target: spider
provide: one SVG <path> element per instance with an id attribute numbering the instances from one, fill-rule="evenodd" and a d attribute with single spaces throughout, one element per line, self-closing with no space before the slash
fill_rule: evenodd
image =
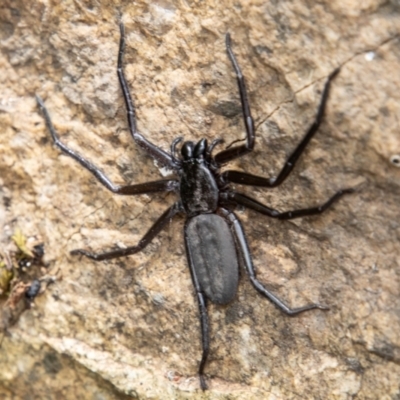
<path id="1" fill-rule="evenodd" d="M 304 137 L 289 157 L 276 178 L 266 178 L 235 170 L 219 171 L 223 164 L 252 152 L 255 145 L 255 130 L 243 75 L 231 47 L 230 33 L 226 34 L 226 49 L 237 78 L 246 133 L 246 143 L 226 148 L 214 155 L 213 150 L 224 141 L 216 138 L 209 145 L 205 137 L 197 142 L 184 141 L 177 155 L 177 146 L 184 139 L 180 136 L 172 141 L 170 153 L 152 143 L 137 131 L 135 109 L 123 70 L 123 60 L 125 48 L 125 26 L 120 22 L 120 37 L 117 72 L 126 106 L 129 129 L 133 139 L 147 154 L 159 163 L 176 173 L 176 179 L 166 179 L 125 186 L 120 186 L 113 184 L 102 171 L 79 154 L 61 142 L 51 121 L 50 116 L 41 98 L 36 96 L 39 107 L 43 114 L 48 128 L 56 146 L 92 173 L 102 185 L 115 194 L 124 195 L 133 195 L 172 191 L 178 194 L 179 199 L 161 215 L 137 244 L 126 248 L 97 253 L 82 249 L 71 250 L 71 255 L 82 255 L 97 261 L 106 260 L 138 253 L 146 247 L 177 214 L 186 214 L 184 234 L 187 258 L 199 309 L 201 332 L 202 354 L 198 369 L 201 389 L 206 391 L 207 387 L 204 371 L 209 351 L 209 326 L 207 310 L 207 301 L 222 305 L 230 303 L 236 295 L 239 275 L 239 259 L 243 260 L 244 268 L 252 284 L 261 295 L 267 298 L 284 313 L 291 316 L 313 309 L 327 310 L 329 307 L 319 304 L 309 304 L 301 307 L 291 308 L 261 284 L 257 278 L 243 228 L 234 212 L 235 206 L 243 206 L 269 217 L 285 220 L 319 214 L 325 211 L 343 195 L 353 192 L 351 188 L 340 190 L 321 206 L 285 212 L 281 212 L 269 207 L 246 195 L 231 189 L 229 183 L 271 188 L 277 187 L 287 178 L 309 142 L 318 130 L 322 120 L 332 79 L 338 74 L 339 69 L 334 70 L 329 76 L 325 84 L 316 118 Z"/>

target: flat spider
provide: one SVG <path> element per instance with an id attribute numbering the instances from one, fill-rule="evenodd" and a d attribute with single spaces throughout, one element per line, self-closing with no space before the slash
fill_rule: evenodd
<path id="1" fill-rule="evenodd" d="M 289 175 L 303 151 L 320 126 L 328 96 L 331 81 L 338 74 L 339 68 L 332 72 L 326 83 L 315 120 L 298 146 L 289 157 L 276 178 L 266 178 L 234 170 L 220 171 L 221 165 L 249 153 L 255 148 L 255 132 L 243 75 L 232 51 L 230 35 L 226 34 L 226 45 L 228 56 L 236 73 L 246 131 L 246 143 L 227 148 L 213 155 L 213 149 L 223 141 L 217 138 L 209 145 L 204 138 L 195 143 L 187 140 L 182 144 L 179 157 L 176 147 L 183 138 L 177 138 L 172 142 L 170 152 L 165 151 L 152 143 L 137 131 L 135 110 L 123 70 L 123 58 L 125 46 L 124 25 L 120 23 L 120 40 L 117 73 L 126 104 L 129 127 L 133 140 L 155 160 L 176 173 L 176 179 L 166 179 L 126 186 L 118 186 L 112 183 L 103 172 L 79 154 L 69 148 L 60 141 L 54 128 L 47 110 L 41 98 L 37 96 L 37 101 L 56 145 L 65 153 L 77 161 L 94 175 L 101 184 L 114 193 L 122 195 L 134 195 L 170 191 L 176 192 L 179 199 L 161 215 L 136 246 L 99 253 L 94 253 L 81 249 L 72 250 L 71 255 L 83 255 L 97 261 L 131 255 L 142 251 L 162 229 L 179 213 L 186 214 L 187 218 L 184 230 L 187 258 L 199 308 L 203 350 L 198 372 L 202 390 L 207 389 L 204 370 L 209 350 L 209 327 L 207 309 L 207 300 L 218 304 L 225 305 L 233 300 L 237 292 L 239 269 L 239 259 L 242 258 L 245 269 L 252 284 L 261 295 L 267 298 L 286 314 L 291 316 L 316 308 L 327 311 L 328 307 L 318 304 L 310 304 L 296 308 L 291 308 L 262 285 L 256 277 L 249 249 L 242 226 L 234 211 L 237 205 L 246 207 L 270 217 L 285 220 L 306 216 L 321 214 L 343 195 L 354 191 L 351 189 L 343 189 L 334 194 L 326 203 L 321 206 L 285 212 L 280 212 L 264 205 L 252 198 L 231 189 L 229 183 L 271 188 L 279 186 Z"/>

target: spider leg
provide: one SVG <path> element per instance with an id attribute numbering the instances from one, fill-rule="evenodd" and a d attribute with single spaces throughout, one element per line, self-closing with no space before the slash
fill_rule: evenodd
<path id="1" fill-rule="evenodd" d="M 185 228 L 185 241 L 187 257 L 191 275 L 193 285 L 195 289 L 197 300 L 199 308 L 201 329 L 202 341 L 202 357 L 199 366 L 198 375 L 199 375 L 201 390 L 207 390 L 207 386 L 206 381 L 204 375 L 204 369 L 207 359 L 209 352 L 210 345 L 209 334 L 209 326 L 207 308 L 207 299 L 204 294 L 200 286 L 194 267 L 193 262 L 193 258 L 190 252 L 188 244 L 188 240 L 186 236 L 186 231 L 187 223 L 186 221 Z"/>
<path id="2" fill-rule="evenodd" d="M 123 249 L 112 250 L 107 252 L 99 253 L 93 253 L 83 249 L 75 249 L 70 252 L 71 255 L 83 255 L 89 258 L 97 261 L 106 260 L 131 255 L 139 252 L 145 248 L 161 231 L 172 219 L 176 214 L 182 211 L 182 205 L 178 202 L 174 204 L 163 213 L 148 231 L 138 243 L 137 245 L 133 246 Z"/>
<path id="3" fill-rule="evenodd" d="M 243 259 L 245 268 L 252 284 L 258 292 L 268 299 L 283 312 L 288 315 L 292 316 L 309 310 L 316 309 L 328 310 L 328 307 L 320 304 L 314 303 L 295 308 L 291 308 L 287 305 L 275 295 L 265 288 L 256 277 L 256 275 L 252 261 L 250 252 L 243 229 L 239 220 L 236 215 L 232 212 L 225 210 L 225 217 L 230 224 L 238 247 Z"/>
<path id="4" fill-rule="evenodd" d="M 232 203 L 244 206 L 265 215 L 282 220 L 287 220 L 307 216 L 321 214 L 344 195 L 349 194 L 354 192 L 355 189 L 349 188 L 340 190 L 333 195 L 327 202 L 320 206 L 284 212 L 280 212 L 267 206 L 248 196 L 237 192 L 229 192 L 227 195 L 228 203 Z"/>
<path id="5" fill-rule="evenodd" d="M 43 100 L 37 95 L 36 96 L 37 102 L 44 116 L 48 128 L 54 141 L 55 145 L 72 158 L 74 159 L 93 174 L 100 183 L 104 185 L 107 189 L 114 193 L 124 195 L 132 195 L 156 192 L 168 191 L 172 191 L 178 188 L 178 182 L 174 180 L 162 180 L 133 185 L 122 186 L 118 186 L 112 183 L 108 177 L 99 169 L 94 165 L 79 154 L 71 149 L 61 142 L 53 125 L 47 109 L 44 104 Z"/>
<path id="6" fill-rule="evenodd" d="M 120 21 L 120 39 L 118 61 L 117 72 L 120 84 L 126 105 L 128 122 L 131 134 L 135 142 L 156 160 L 165 166 L 173 170 L 176 166 L 172 157 L 166 152 L 146 139 L 146 138 L 137 132 L 135 109 L 128 85 L 124 74 L 123 65 L 123 59 L 125 48 L 125 32 L 123 23 Z"/>
<path id="7" fill-rule="evenodd" d="M 253 150 L 255 142 L 255 135 L 254 122 L 251 114 L 244 77 L 234 54 L 231 48 L 231 41 L 230 34 L 226 33 L 226 45 L 228 56 L 230 59 L 236 74 L 241 101 L 242 109 L 246 131 L 246 144 L 229 148 L 218 153 L 215 157 L 216 164 L 223 164 L 236 158 L 245 155 Z"/>
<path id="8" fill-rule="evenodd" d="M 199 307 L 202 337 L 202 357 L 199 366 L 198 375 L 199 373 L 200 385 L 202 390 L 207 390 L 208 387 L 204 375 L 204 368 L 208 357 L 209 351 L 209 328 L 207 308 L 207 300 L 204 294 L 196 291 L 197 298 Z"/>
<path id="9" fill-rule="evenodd" d="M 317 131 L 322 121 L 325 110 L 330 88 L 331 82 L 339 72 L 339 69 L 335 69 L 329 76 L 325 84 L 320 103 L 315 120 L 300 143 L 286 161 L 282 169 L 276 178 L 265 178 L 238 171 L 232 170 L 225 171 L 222 175 L 223 179 L 229 182 L 248 185 L 267 187 L 275 187 L 281 184 L 288 176 L 293 169 L 297 161 L 309 142 Z"/>

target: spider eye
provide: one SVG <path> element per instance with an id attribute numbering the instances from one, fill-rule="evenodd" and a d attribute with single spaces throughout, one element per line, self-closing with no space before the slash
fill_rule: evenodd
<path id="1" fill-rule="evenodd" d="M 194 150 L 195 146 L 194 142 L 188 141 L 184 143 L 181 149 L 181 154 L 183 158 L 184 162 L 186 160 L 192 159 L 193 157 Z"/>

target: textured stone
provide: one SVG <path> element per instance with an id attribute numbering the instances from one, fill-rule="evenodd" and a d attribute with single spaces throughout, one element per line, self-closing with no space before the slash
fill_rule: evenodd
<path id="1" fill-rule="evenodd" d="M 223 1 L 94 1 L 88 0 L 46 1 L 3 0 L 0 10 L 0 243 L 5 246 L 18 226 L 28 237 L 40 235 L 45 244 L 45 262 L 52 268 L 59 268 L 62 277 L 49 287 L 5 334 L 0 356 L 0 397 L 4 399 L 123 399 L 127 398 L 184 399 L 391 399 L 400 397 L 400 250 L 400 170 L 392 158 L 400 153 L 400 8 L 397 1 Z M 267 176 L 274 176 L 314 119 L 325 78 L 340 65 L 342 70 L 333 82 L 324 122 L 290 177 L 279 189 L 237 188 L 282 211 L 321 204 L 341 187 L 358 187 L 357 193 L 345 197 L 324 215 L 280 222 L 243 209 L 238 212 L 246 231 L 260 280 L 293 307 L 316 301 L 330 305 L 329 312 L 317 310 L 291 319 L 284 315 L 253 289 L 243 273 L 236 301 L 226 307 L 210 306 L 211 352 L 206 369 L 210 390 L 205 396 L 199 389 L 197 370 L 201 352 L 198 313 L 186 261 L 182 234 L 184 218 L 178 218 L 142 253 L 122 259 L 97 263 L 68 255 L 75 248 L 107 249 L 116 244 L 128 246 L 137 242 L 151 224 L 174 199 L 174 194 L 128 197 L 112 195 L 83 168 L 54 147 L 34 98 L 36 92 L 43 98 L 62 140 L 101 168 L 116 183 L 132 183 L 158 179 L 164 174 L 131 140 L 116 72 L 119 12 L 126 26 L 127 42 L 125 69 L 137 108 L 138 126 L 143 134 L 166 150 L 176 136 L 195 139 L 223 137 L 228 144 L 245 136 L 235 77 L 225 51 L 224 34 L 231 32 L 234 51 L 245 75 L 257 128 L 256 151 L 228 166 Z"/>

